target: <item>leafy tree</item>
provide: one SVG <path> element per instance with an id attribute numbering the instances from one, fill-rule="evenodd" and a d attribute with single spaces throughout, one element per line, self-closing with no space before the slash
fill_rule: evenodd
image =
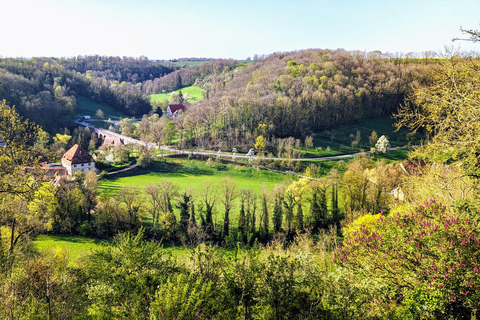
<path id="1" fill-rule="evenodd" d="M 95 114 L 96 118 L 103 120 L 105 118 L 105 114 L 104 113 L 101 109 L 97 109 L 96 113 Z"/>
<path id="2" fill-rule="evenodd" d="M 259 135 L 256 139 L 254 146 L 254 148 L 260 152 L 263 152 L 265 150 L 266 146 L 266 142 L 265 138 L 261 135 Z"/>
<path id="3" fill-rule="evenodd" d="M 369 142 L 371 146 L 375 146 L 378 140 L 378 135 L 376 131 L 372 131 L 372 132 L 369 138 Z"/>
<path id="4" fill-rule="evenodd" d="M 142 227 L 136 236 L 127 232 L 114 239 L 112 243 L 95 251 L 85 258 L 84 270 L 88 280 L 87 295 L 91 302 L 88 313 L 99 318 L 129 318 L 144 319 L 149 317 L 149 307 L 157 289 L 177 268 L 172 260 L 159 245 L 153 242 L 147 242 L 143 240 L 144 230 Z"/>

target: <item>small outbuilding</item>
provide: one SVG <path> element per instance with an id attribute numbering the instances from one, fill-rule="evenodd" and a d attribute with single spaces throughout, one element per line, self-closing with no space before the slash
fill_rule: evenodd
<path id="1" fill-rule="evenodd" d="M 77 144 L 76 144 L 66 152 L 63 156 L 61 160 L 63 167 L 65 167 L 69 176 L 73 176 L 74 172 L 77 171 L 86 172 L 92 169 L 95 169 L 95 162 L 93 158 L 90 154 Z"/>

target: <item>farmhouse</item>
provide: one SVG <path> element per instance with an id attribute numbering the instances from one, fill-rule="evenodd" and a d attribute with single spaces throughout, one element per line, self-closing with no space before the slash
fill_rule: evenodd
<path id="1" fill-rule="evenodd" d="M 87 172 L 91 169 L 95 169 L 95 162 L 92 156 L 77 144 L 76 144 L 66 152 L 63 156 L 61 160 L 62 161 L 62 165 L 66 168 L 68 175 L 73 176 L 74 172 L 77 171 Z"/>
<path id="2" fill-rule="evenodd" d="M 178 115 L 179 110 L 182 110 L 184 113 L 186 109 L 184 108 L 186 107 L 181 104 L 170 104 L 172 105 L 168 105 L 165 111 L 165 114 L 169 115 L 171 117 L 176 117 L 177 113 Z"/>

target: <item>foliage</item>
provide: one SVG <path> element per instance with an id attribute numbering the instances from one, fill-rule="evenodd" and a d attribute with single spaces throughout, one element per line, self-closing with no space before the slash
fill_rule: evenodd
<path id="1" fill-rule="evenodd" d="M 412 156 L 427 157 L 435 161 L 460 163 L 469 174 L 478 175 L 480 164 L 480 154 L 478 150 L 480 146 L 478 121 L 479 111 L 478 104 L 480 100 L 480 91 L 477 85 L 480 75 L 478 71 L 480 60 L 476 58 L 459 57 L 454 55 L 430 71 L 430 81 L 424 84 L 416 87 L 410 99 L 410 103 L 400 110 L 397 116 L 398 121 L 397 126 L 405 126 L 414 131 L 423 130 L 431 137 L 431 141 L 417 150 Z"/>
<path id="2" fill-rule="evenodd" d="M 404 312 L 416 316 L 425 315 L 432 318 L 445 317 L 465 312 L 472 314 L 478 307 L 478 292 L 475 288 L 480 284 L 478 275 L 480 259 L 479 252 L 479 232 L 477 222 L 461 214 L 456 217 L 446 212 L 446 208 L 432 199 L 409 213 L 398 213 L 387 216 L 381 215 L 371 227 L 362 226 L 347 237 L 337 251 L 335 260 L 341 265 L 356 271 L 359 279 L 372 277 L 388 285 L 389 289 L 384 296 L 379 299 L 377 303 L 387 303 L 392 298 L 405 307 Z"/>
<path id="3" fill-rule="evenodd" d="M 88 312 L 98 318 L 123 318 L 127 317 L 136 318 L 146 318 L 149 313 L 149 306 L 159 285 L 164 281 L 167 276 L 175 271 L 176 266 L 169 256 L 162 251 L 160 246 L 153 242 L 147 242 L 143 240 L 144 231 L 142 228 L 137 235 L 126 233 L 114 239 L 111 245 L 96 250 L 86 258 L 84 270 L 88 279 L 87 294 L 91 302 Z"/>

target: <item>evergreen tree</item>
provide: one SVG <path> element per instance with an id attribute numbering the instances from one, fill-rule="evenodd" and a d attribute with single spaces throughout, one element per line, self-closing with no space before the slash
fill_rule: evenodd
<path id="1" fill-rule="evenodd" d="M 180 210 L 180 229 L 183 234 L 187 234 L 189 221 L 190 217 L 189 212 L 188 213 L 190 207 L 191 197 L 185 193 L 184 193 L 182 197 L 182 200 L 178 203 L 178 207 Z"/>
<path id="2" fill-rule="evenodd" d="M 319 198 L 318 202 L 320 210 L 320 219 L 322 222 L 320 226 L 321 227 L 325 226 L 325 222 L 327 221 L 328 210 L 327 203 L 327 199 L 326 188 L 322 189 L 320 189 Z"/>
<path id="3" fill-rule="evenodd" d="M 305 232 L 304 231 L 304 218 L 302 206 L 301 202 L 298 202 L 297 204 L 296 217 L 296 224 L 297 230 L 301 233 Z"/>
<path id="4" fill-rule="evenodd" d="M 190 225 L 196 227 L 197 225 L 195 214 L 195 206 L 192 200 L 191 208 Z"/>
<path id="5" fill-rule="evenodd" d="M 312 220 L 312 223 L 313 231 L 316 232 L 320 229 L 323 223 L 321 210 L 317 200 L 318 200 L 317 195 L 319 192 L 319 188 L 315 187 L 314 190 L 310 204 L 310 216 Z"/>
<path id="6" fill-rule="evenodd" d="M 241 238 L 244 243 L 246 243 L 247 239 L 247 228 L 246 224 L 245 207 L 245 199 L 243 194 L 242 193 L 241 200 L 241 204 L 239 220 L 238 224 L 238 228 L 240 235 Z"/>
<path id="7" fill-rule="evenodd" d="M 332 200 L 332 217 L 333 223 L 337 224 L 338 223 L 340 218 L 339 216 L 340 214 L 338 206 L 338 188 L 335 184 L 333 187 L 332 185 Z"/>
<path id="8" fill-rule="evenodd" d="M 269 230 L 269 218 L 268 207 L 267 196 L 264 194 L 262 194 L 262 208 L 261 227 L 261 234 L 266 238 L 268 238 Z"/>
<path id="9" fill-rule="evenodd" d="M 282 227 L 283 213 L 282 206 L 282 202 L 281 195 L 276 195 L 275 199 L 275 203 L 273 215 L 273 220 L 274 232 L 280 232 Z"/>

